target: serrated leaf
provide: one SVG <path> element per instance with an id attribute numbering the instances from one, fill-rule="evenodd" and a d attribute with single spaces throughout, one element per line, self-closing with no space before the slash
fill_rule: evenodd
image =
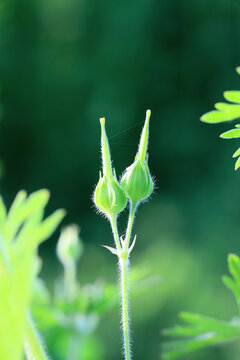
<path id="1" fill-rule="evenodd" d="M 232 129 L 228 131 L 221 134 L 220 137 L 225 139 L 229 139 L 238 138 L 240 137 L 240 129 Z"/>
<path id="2" fill-rule="evenodd" d="M 218 341 L 216 338 L 216 334 L 214 333 L 209 332 L 209 333 L 204 334 L 191 338 L 193 339 L 178 340 L 174 340 L 163 344 L 163 359 L 166 360 L 172 360 L 200 349 L 212 344 Z"/>
<path id="3" fill-rule="evenodd" d="M 240 328 L 239 323 L 228 322 L 219 320 L 214 318 L 204 316 L 197 314 L 183 312 L 179 315 L 183 320 L 191 324 L 191 326 L 177 326 L 171 329 L 166 329 L 163 334 L 177 338 L 181 338 L 181 340 L 172 340 L 169 342 L 164 344 L 163 348 L 164 354 L 163 358 L 168 359 L 174 359 L 178 357 L 189 353 L 212 344 L 217 344 L 221 342 L 234 339 L 240 336 Z"/>
<path id="4" fill-rule="evenodd" d="M 163 334 L 180 339 L 170 341 L 164 344 L 163 351 L 164 351 L 163 358 L 167 360 L 174 359 L 194 351 L 212 344 L 219 344 L 223 342 L 230 341 L 240 338 L 240 318 L 235 318 L 229 321 L 224 321 L 214 318 L 197 314 L 185 312 L 181 312 L 179 316 L 183 321 L 187 323 L 187 326 L 175 326 L 174 328 L 165 330 Z M 232 291 L 235 296 L 240 308 L 240 258 L 236 255 L 230 254 L 228 258 L 229 271 L 233 277 L 225 276 L 222 279 L 225 285 Z"/>
<path id="5" fill-rule="evenodd" d="M 25 191 L 18 193 L 11 207 L 7 216 L 5 206 L 0 198 L 0 260 L 4 259 L 5 253 L 7 261 L 0 261 L 0 315 L 2 332 L 0 338 L 0 359 L 17 360 L 22 359 L 22 338 L 27 307 L 29 307 L 32 291 L 32 285 L 36 270 L 36 258 L 37 248 L 40 242 L 46 240 L 52 233 L 64 215 L 63 210 L 57 211 L 43 221 L 42 220 L 44 208 L 48 202 L 49 194 L 45 189 L 32 194 L 27 199 Z"/>
<path id="6" fill-rule="evenodd" d="M 184 337 L 195 336 L 199 335 L 199 327 L 195 326 L 180 326 L 178 325 L 172 328 L 164 329 L 162 333 L 163 333 L 163 335 L 175 337 Z"/>
<path id="7" fill-rule="evenodd" d="M 188 323 L 197 325 L 201 330 L 201 332 L 209 331 L 222 332 L 226 333 L 231 332 L 235 332 L 235 329 L 232 324 L 229 324 L 229 322 L 223 321 L 212 317 L 200 315 L 193 313 L 183 312 L 179 315 L 182 320 L 183 320 Z"/>
<path id="8" fill-rule="evenodd" d="M 235 164 L 235 172 L 240 166 L 240 157 L 239 157 Z"/>
<path id="9" fill-rule="evenodd" d="M 4 241 L 8 244 L 13 241 L 14 238 L 25 221 L 27 220 L 28 224 L 36 225 L 40 221 L 42 217 L 44 208 L 49 200 L 49 191 L 44 189 L 37 191 L 33 193 L 26 199 L 26 192 L 22 191 L 18 193 L 8 214 L 5 224 L 3 238 L 4 236 Z"/>
<path id="10" fill-rule="evenodd" d="M 223 94 L 226 100 L 234 103 L 240 103 L 240 91 L 225 91 Z"/>

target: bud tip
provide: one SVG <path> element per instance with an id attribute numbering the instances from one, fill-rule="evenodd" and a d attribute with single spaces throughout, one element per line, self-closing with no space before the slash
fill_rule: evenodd
<path id="1" fill-rule="evenodd" d="M 146 112 L 146 117 L 149 118 L 150 118 L 151 114 L 151 110 L 149 108 Z"/>
<path id="2" fill-rule="evenodd" d="M 101 118 L 100 119 L 101 126 L 105 126 L 105 118 L 103 117 Z"/>

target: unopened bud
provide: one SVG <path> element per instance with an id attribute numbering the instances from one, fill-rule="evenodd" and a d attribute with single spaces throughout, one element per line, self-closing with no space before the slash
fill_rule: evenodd
<path id="1" fill-rule="evenodd" d="M 111 164 L 111 159 L 109 146 L 106 132 L 105 127 L 105 118 L 100 118 L 101 128 L 101 144 L 103 171 L 103 176 L 100 171 L 100 178 L 98 183 L 95 189 L 94 196 L 94 202 L 98 209 L 105 214 L 110 217 L 114 217 L 122 211 L 126 207 L 127 203 L 127 199 L 125 194 L 119 183 L 118 183 L 115 171 L 113 172 Z"/>
<path id="2" fill-rule="evenodd" d="M 66 227 L 62 230 L 60 237 L 57 244 L 57 253 L 58 257 L 64 266 L 66 266 L 70 262 L 77 262 L 82 253 L 83 249 L 82 243 L 79 238 L 79 233 L 80 231 L 78 226 L 73 224 Z"/>
<path id="3" fill-rule="evenodd" d="M 105 175 L 102 177 L 100 172 L 100 178 L 95 190 L 94 197 L 94 201 L 99 210 L 109 216 L 115 216 L 121 212 L 126 207 L 127 203 L 127 199 L 125 194 L 123 190 L 115 177 L 109 179 Z"/>
<path id="4" fill-rule="evenodd" d="M 121 181 L 121 185 L 126 195 L 132 203 L 136 204 L 141 201 L 149 197 L 153 190 L 154 185 L 148 166 L 147 152 L 147 148 L 149 128 L 149 122 L 151 113 L 149 109 L 146 114 L 146 118 L 143 130 L 141 135 L 138 153 L 137 154 L 134 163 L 126 169 Z"/>
<path id="5" fill-rule="evenodd" d="M 149 197 L 153 190 L 153 182 L 148 168 L 147 161 L 142 165 L 138 157 L 131 166 L 127 168 L 123 176 L 121 181 L 121 185 L 127 196 L 131 201 L 133 203 L 137 203 Z"/>

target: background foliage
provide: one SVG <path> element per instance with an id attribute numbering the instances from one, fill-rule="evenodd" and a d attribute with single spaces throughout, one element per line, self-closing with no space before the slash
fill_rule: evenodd
<path id="1" fill-rule="evenodd" d="M 118 276 L 112 269 L 115 259 L 98 245 L 110 242 L 111 234 L 108 225 L 94 213 L 91 200 L 93 185 L 97 182 L 100 165 L 99 143 L 100 139 L 99 116 L 106 116 L 114 164 L 120 173 L 133 159 L 146 108 L 152 109 L 149 166 L 157 180 L 157 190 L 151 201 L 140 208 L 135 227 L 138 237 L 132 261 L 133 266 L 147 269 L 149 275 L 161 275 L 161 282 L 151 289 L 151 297 L 147 291 L 132 297 L 132 308 L 134 351 L 137 359 L 158 359 L 160 352 L 160 329 L 175 325 L 178 309 L 229 319 L 236 311 L 230 293 L 221 286 L 220 275 L 227 272 L 226 254 L 230 251 L 240 255 L 239 171 L 234 173 L 230 157 L 239 144 L 237 139 L 227 143 L 215 136 L 229 129 L 229 123 L 211 127 L 200 122 L 199 117 L 205 112 L 212 109 L 212 104 L 220 99 L 224 90 L 239 89 L 240 81 L 234 70 L 240 63 L 239 34 L 240 5 L 237 0 L 147 1 L 41 0 L 0 0 L 0 77 L 3 112 L 0 129 L 0 152 L 3 163 L 3 177 L 1 181 L 1 192 L 9 206 L 17 191 L 23 188 L 30 192 L 39 188 L 49 188 L 53 197 L 47 211 L 62 207 L 67 209 L 66 223 L 76 222 L 81 225 L 81 235 L 86 249 L 79 265 L 79 276 L 83 285 L 99 278 L 115 284 Z M 118 306 L 100 320 L 96 335 L 104 359 L 120 359 L 119 348 Z M 55 250 L 56 237 L 41 247 L 41 255 L 45 260 L 41 275 L 47 281 L 49 288 L 53 287 L 53 278 L 61 274 L 61 267 L 57 264 Z M 204 351 L 186 357 L 197 360 L 205 357 L 221 360 L 238 358 L 239 344 Z"/>

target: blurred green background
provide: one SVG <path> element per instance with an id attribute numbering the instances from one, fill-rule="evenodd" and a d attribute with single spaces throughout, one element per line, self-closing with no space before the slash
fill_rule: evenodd
<path id="1" fill-rule="evenodd" d="M 240 172 L 235 172 L 231 156 L 239 144 L 237 140 L 229 142 L 219 139 L 218 135 L 231 127 L 227 125 L 210 126 L 199 122 L 200 116 L 212 108 L 214 103 L 222 99 L 222 91 L 240 89 L 240 77 L 233 71 L 240 63 L 240 3 L 236 0 L 147 0 L 116 0 L 0 0 L 0 79 L 3 114 L 0 126 L 0 155 L 3 162 L 3 176 L 1 182 L 1 191 L 7 204 L 11 203 L 16 192 L 23 188 L 29 192 L 44 187 L 50 189 L 52 196 L 48 211 L 64 206 L 67 210 L 66 224 L 76 222 L 81 226 L 81 236 L 85 244 L 85 253 L 79 265 L 79 275 L 82 285 L 100 278 L 113 283 L 117 283 L 116 259 L 99 244 L 113 244 L 109 224 L 94 211 L 91 197 L 100 167 L 100 127 L 97 118 L 105 116 L 114 165 L 119 175 L 133 161 L 146 109 L 152 109 L 149 154 L 150 168 L 156 179 L 156 190 L 150 201 L 139 208 L 134 230 L 138 234 L 137 243 L 131 258 L 133 267 L 147 269 L 151 275 L 159 275 L 162 281 L 137 296 L 131 293 L 132 334 L 135 359 L 159 359 L 162 340 L 161 329 L 176 324 L 178 310 L 187 310 L 228 319 L 238 311 L 230 293 L 221 285 L 220 275 L 227 272 L 226 256 L 230 251 L 240 255 Z M 96 332 L 104 360 L 121 359 L 120 348 L 119 309 L 116 305 L 113 310 L 103 317 Z M 62 273 L 55 256 L 55 237 L 39 250 L 44 260 L 42 275 L 51 287 L 52 279 Z M 196 360 L 205 358 L 223 360 L 237 358 L 240 346 L 236 345 L 205 350 L 187 357 Z M 124 231 L 127 211 L 120 218 L 120 229 Z M 101 358 L 94 355 L 89 360 Z"/>

